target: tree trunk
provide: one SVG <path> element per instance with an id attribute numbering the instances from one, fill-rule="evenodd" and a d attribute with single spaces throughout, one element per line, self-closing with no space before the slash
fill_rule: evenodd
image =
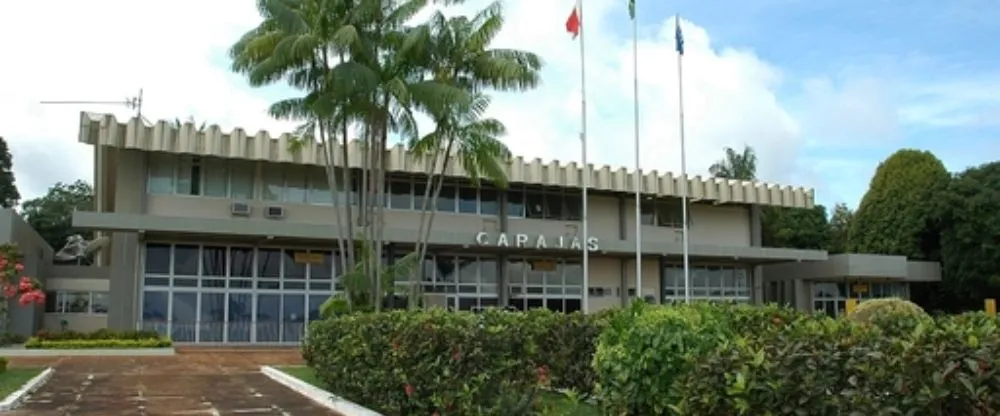
<path id="1" fill-rule="evenodd" d="M 351 194 L 353 187 L 353 175 L 350 167 L 349 158 L 349 147 L 350 141 L 348 133 L 348 123 L 346 113 L 341 123 L 342 129 L 342 143 L 341 150 L 343 165 L 341 171 L 342 182 L 341 183 L 341 190 L 344 199 L 346 224 L 346 251 L 340 252 L 342 270 L 341 268 L 341 274 L 346 273 L 354 267 L 355 261 L 355 241 L 353 211 L 352 207 Z"/>
<path id="2" fill-rule="evenodd" d="M 411 273 L 410 282 L 409 295 L 407 305 L 409 310 L 415 310 L 417 297 L 421 295 L 417 289 L 417 285 L 422 284 L 424 269 L 423 265 L 425 249 L 422 248 L 425 244 L 421 237 L 424 235 L 428 213 L 428 209 L 432 193 L 437 162 L 440 155 L 439 148 L 435 148 L 430 164 L 425 169 L 427 176 L 425 188 L 422 198 L 422 205 L 420 209 L 421 214 L 416 243 L 414 250 L 420 257 L 420 266 L 416 273 Z"/>
<path id="3" fill-rule="evenodd" d="M 436 214 L 436 203 L 442 190 L 449 163 L 451 159 L 451 153 L 454 143 L 454 138 L 449 138 L 445 151 L 444 159 L 442 164 L 441 173 L 432 197 L 432 209 L 429 213 L 426 226 L 423 234 L 417 237 L 422 242 L 418 256 L 422 259 L 426 257 L 429 238 L 431 234 L 433 222 Z"/>
<path id="4" fill-rule="evenodd" d="M 388 282 L 383 282 L 383 277 L 384 224 L 385 194 L 384 190 L 386 179 L 386 161 L 385 152 L 387 141 L 387 124 L 383 124 L 380 128 L 380 137 L 376 151 L 376 160 L 378 168 L 376 176 L 376 193 L 374 213 L 375 251 L 375 275 L 377 280 L 378 294 L 379 294 L 378 303 L 380 310 L 385 297 L 386 292 L 384 288 Z"/>
<path id="5" fill-rule="evenodd" d="M 335 163 L 333 146 L 335 142 L 328 137 L 329 130 L 325 120 L 320 120 L 319 126 L 321 141 L 324 148 L 323 151 L 328 187 L 332 197 L 332 204 L 336 220 L 336 225 L 338 229 L 338 237 L 337 242 L 339 251 L 338 256 L 342 261 L 345 250 L 345 233 L 344 222 L 342 218 L 342 213 L 337 204 L 336 177 Z"/>

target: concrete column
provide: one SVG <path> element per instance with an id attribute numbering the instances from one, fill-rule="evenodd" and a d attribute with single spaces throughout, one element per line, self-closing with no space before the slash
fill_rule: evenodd
<path id="1" fill-rule="evenodd" d="M 762 304 L 764 300 L 763 292 L 764 280 L 763 266 L 757 265 L 750 269 L 751 298 L 751 302 L 755 304 Z M 749 211 L 750 219 L 750 232 L 751 246 L 756 247 L 762 247 L 762 241 L 761 207 L 757 205 L 750 205 Z"/>
<path id="2" fill-rule="evenodd" d="M 112 329 L 124 330 L 137 328 L 141 317 L 138 310 L 142 295 L 139 291 L 139 279 L 141 274 L 139 268 L 139 260 L 140 240 L 138 234 L 133 232 L 114 232 L 111 236 L 111 244 L 109 248 L 112 252 L 111 257 L 109 289 L 108 327 Z"/>

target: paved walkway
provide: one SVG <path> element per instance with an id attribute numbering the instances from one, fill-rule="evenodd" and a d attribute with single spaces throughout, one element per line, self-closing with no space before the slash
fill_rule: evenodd
<path id="1" fill-rule="evenodd" d="M 56 371 L 51 380 L 31 397 L 17 410 L 6 415 L 29 416 L 114 416 L 221 415 L 332 416 L 336 415 L 259 373 L 260 365 L 284 365 L 301 363 L 298 352 L 293 350 L 275 351 L 247 350 L 187 350 L 170 357 L 74 357 L 57 359 L 47 358 L 12 358 L 11 366 L 54 366 Z"/>

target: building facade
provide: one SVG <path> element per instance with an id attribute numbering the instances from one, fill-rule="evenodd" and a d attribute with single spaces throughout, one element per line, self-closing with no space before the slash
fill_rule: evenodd
<path id="1" fill-rule="evenodd" d="M 74 213 L 74 226 L 108 235 L 112 244 L 99 256 L 97 268 L 107 273 L 105 290 L 110 293 L 105 326 L 156 329 L 182 343 L 282 343 L 299 341 L 309 320 L 318 319 L 320 305 L 339 288 L 333 199 L 356 201 L 356 186 L 339 186 L 331 193 L 322 163 L 324 150 L 314 143 L 290 152 L 288 136 L 250 135 L 239 129 L 224 134 L 215 126 L 200 132 L 191 124 L 176 128 L 164 121 L 151 126 L 134 119 L 123 124 L 109 115 L 81 114 L 80 141 L 94 146 L 96 210 Z M 689 213 L 691 288 L 693 299 L 789 303 L 805 309 L 835 310 L 846 283 L 884 280 L 898 285 L 879 295 L 906 295 L 906 282 L 915 277 L 886 266 L 886 256 L 871 256 L 875 269 L 843 269 L 824 251 L 761 247 L 760 207 L 812 208 L 813 190 L 760 183 L 696 177 L 684 178 L 652 171 L 641 178 L 644 201 L 641 205 L 643 263 L 636 267 L 633 172 L 607 167 L 591 167 L 588 240 L 581 235 L 583 169 L 578 164 L 515 159 L 509 168 L 509 187 L 473 186 L 459 166 L 451 168 L 439 199 L 421 284 L 425 304 L 465 310 L 480 307 L 546 308 L 569 312 L 582 310 L 586 292 L 590 311 L 619 306 L 638 294 L 654 303 L 684 300 L 679 192 L 685 179 L 691 196 Z M 387 262 L 413 251 L 420 221 L 426 167 L 399 147 L 387 150 L 387 190 L 384 222 Z M 348 147 L 350 166 L 345 167 L 336 148 L 339 168 L 360 169 L 360 148 L 355 142 Z M 585 288 L 581 259 L 584 247 L 590 252 L 589 286 Z M 636 270 L 642 271 L 642 288 L 636 288 Z"/>

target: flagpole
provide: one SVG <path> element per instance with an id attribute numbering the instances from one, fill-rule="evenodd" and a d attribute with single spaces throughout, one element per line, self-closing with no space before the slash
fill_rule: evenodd
<path id="1" fill-rule="evenodd" d="M 639 101 L 638 76 L 637 21 L 633 1 L 630 5 L 630 11 L 632 23 L 633 47 L 633 79 L 634 111 L 634 123 L 635 177 L 634 181 L 635 195 L 635 240 L 636 270 L 636 295 L 638 299 L 643 299 L 642 258 L 641 202 L 642 178 L 642 172 L 640 164 L 640 144 L 639 121 Z"/>
<path id="2" fill-rule="evenodd" d="M 683 269 L 685 292 L 685 303 L 691 303 L 691 295 L 689 253 L 688 197 L 689 180 L 687 176 L 686 165 L 686 158 L 684 112 L 682 59 L 683 55 L 683 40 L 679 23 L 679 14 L 675 16 L 675 33 L 677 48 L 678 88 L 679 104 L 679 119 L 680 141 L 681 164 L 682 188 L 681 186 L 682 212 L 682 247 Z"/>
<path id="3" fill-rule="evenodd" d="M 577 0 L 577 11 L 580 22 L 579 37 L 581 95 L 581 149 L 583 169 L 582 192 L 582 232 L 583 238 L 582 251 L 582 265 L 583 279 L 582 302 L 581 308 L 584 313 L 589 313 L 589 242 L 588 215 L 588 191 L 591 177 L 587 154 L 587 118 L 585 64 L 584 26 L 582 22 L 583 0 Z"/>

